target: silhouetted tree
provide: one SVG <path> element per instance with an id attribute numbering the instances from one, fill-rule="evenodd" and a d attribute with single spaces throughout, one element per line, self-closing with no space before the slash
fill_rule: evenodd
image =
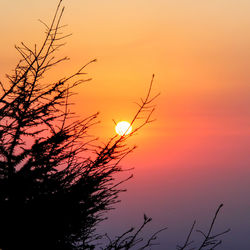
<path id="1" fill-rule="evenodd" d="M 32 49 L 23 43 L 16 47 L 22 58 L 17 65 L 13 74 L 7 76 L 9 83 L 5 84 L 1 83 L 0 110 L 0 245 L 4 250 L 13 249 L 90 249 L 94 247 L 91 243 L 95 238 L 95 226 L 104 219 L 104 212 L 108 211 L 118 200 L 118 194 L 124 190 L 119 188 L 119 184 L 114 179 L 114 174 L 122 170 L 118 163 L 135 148 L 127 147 L 126 140 L 130 136 L 116 136 L 110 139 L 104 146 L 92 147 L 93 138 L 87 135 L 88 128 L 95 123 L 97 114 L 92 115 L 82 120 L 76 120 L 69 110 L 69 97 L 73 94 L 72 89 L 82 83 L 89 80 L 80 78 L 85 74 L 83 71 L 87 65 L 95 61 L 91 61 L 79 69 L 76 73 L 53 82 L 45 83 L 43 76 L 51 68 L 68 58 L 55 59 L 54 54 L 63 44 L 63 40 L 66 36 L 61 34 L 61 20 L 64 9 L 60 1 L 50 26 L 45 25 L 46 29 L 46 36 L 40 48 L 36 46 Z M 150 97 L 152 82 L 146 98 L 141 103 L 132 123 L 143 113 L 145 117 L 133 133 L 149 122 L 154 108 L 150 106 L 154 98 Z"/>
<path id="2" fill-rule="evenodd" d="M 64 10 L 61 6 L 62 0 L 60 0 L 52 21 L 49 26 L 42 22 L 46 28 L 46 35 L 41 46 L 28 47 L 24 43 L 15 47 L 22 57 L 12 75 L 7 75 L 8 83 L 4 84 L 0 82 L 1 89 L 0 98 L 0 247 L 4 250 L 13 250 L 22 249 L 26 250 L 89 249 L 95 249 L 95 240 L 101 237 L 95 233 L 96 225 L 105 219 L 105 212 L 113 208 L 114 204 L 118 202 L 118 194 L 126 190 L 119 188 L 121 183 L 131 178 L 118 182 L 114 180 L 114 175 L 122 170 L 119 164 L 122 159 L 135 149 L 127 146 L 126 140 L 143 126 L 151 122 L 151 116 L 154 110 L 153 102 L 156 96 L 151 96 L 153 76 L 146 97 L 142 99 L 131 123 L 138 122 L 131 134 L 122 136 L 114 136 L 103 146 L 93 146 L 94 139 L 87 134 L 89 127 L 96 123 L 97 113 L 84 119 L 77 120 L 74 115 L 69 109 L 70 103 L 69 99 L 73 93 L 73 88 L 91 79 L 83 79 L 85 67 L 96 60 L 89 62 L 72 75 L 60 79 L 54 82 L 45 82 L 44 75 L 47 71 L 63 61 L 68 60 L 67 56 L 56 60 L 54 53 L 64 45 L 63 41 L 67 36 L 62 35 L 62 30 L 61 20 Z M 144 215 L 143 224 L 136 231 L 133 227 L 113 240 L 105 235 L 109 243 L 102 249 L 130 249 L 142 242 L 140 249 L 144 249 L 153 245 L 157 234 L 164 229 L 158 231 L 145 241 L 139 235 L 151 219 Z M 205 239 L 200 249 L 214 242 L 215 236 L 210 235 L 211 229 L 208 234 L 204 235 Z M 189 235 L 185 244 L 178 249 L 185 249 L 190 244 Z"/>

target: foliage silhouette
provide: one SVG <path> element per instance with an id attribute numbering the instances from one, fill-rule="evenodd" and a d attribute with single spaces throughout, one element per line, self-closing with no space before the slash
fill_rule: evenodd
<path id="1" fill-rule="evenodd" d="M 105 219 L 104 213 L 109 210 L 118 200 L 118 194 L 123 191 L 115 181 L 114 174 L 122 170 L 119 164 L 122 159 L 134 149 L 127 146 L 126 141 L 129 136 L 116 136 L 110 139 L 106 145 L 93 148 L 92 144 L 94 139 L 87 134 L 88 128 L 96 123 L 97 113 L 81 120 L 74 119 L 74 114 L 69 111 L 69 101 L 73 88 L 89 80 L 80 78 L 86 73 L 83 72 L 86 66 L 95 61 L 91 61 L 79 69 L 76 73 L 52 83 L 44 83 L 43 76 L 48 70 L 68 58 L 55 59 L 54 54 L 63 44 L 65 37 L 61 32 L 61 20 L 64 9 L 60 0 L 50 26 L 42 22 L 46 28 L 46 36 L 40 48 L 35 45 L 34 50 L 23 44 L 15 47 L 22 57 L 15 69 L 13 75 L 7 75 L 10 84 L 1 83 L 2 93 L 0 99 L 0 218 L 1 223 L 0 236 L 0 246 L 4 249 L 90 249 L 94 247 L 91 243 L 96 237 L 94 233 L 96 225 Z M 132 134 L 145 125 L 151 122 L 151 115 L 154 109 L 151 105 L 154 98 L 150 97 L 152 82 L 146 97 L 141 103 L 132 123 L 139 119 L 139 115 L 143 113 L 145 117 Z"/>
<path id="2" fill-rule="evenodd" d="M 223 206 L 223 204 L 220 204 L 216 211 L 211 223 L 211 224 L 207 233 L 204 233 L 204 232 L 200 230 L 195 230 L 198 232 L 204 237 L 200 244 L 198 244 L 195 248 L 193 245 L 195 242 L 191 240 L 190 239 L 191 236 L 193 232 L 196 222 L 197 221 L 194 221 L 189 232 L 184 244 L 181 246 L 182 245 L 177 245 L 176 249 L 179 250 L 195 250 L 195 249 L 199 250 L 203 250 L 207 249 L 208 250 L 212 250 L 221 245 L 222 241 L 222 240 L 219 239 L 220 236 L 225 234 L 229 232 L 231 230 L 229 229 L 225 230 L 225 231 L 212 235 L 212 231 L 219 212 Z"/>
<path id="3" fill-rule="evenodd" d="M 127 139 L 147 124 L 152 122 L 151 116 L 154 111 L 154 106 L 153 102 L 157 96 L 152 96 L 151 93 L 154 76 L 152 78 L 146 97 L 138 103 L 139 107 L 131 122 L 133 125 L 137 120 L 137 124 L 131 134 L 124 136 L 114 136 L 103 146 L 92 146 L 98 140 L 88 135 L 88 129 L 96 123 L 97 113 L 78 121 L 68 107 L 72 104 L 69 100 L 75 87 L 91 79 L 83 79 L 85 67 L 97 60 L 90 61 L 73 74 L 53 82 L 44 83 L 44 76 L 46 72 L 61 62 L 68 60 L 67 56 L 58 60 L 54 55 L 64 44 L 64 39 L 69 35 L 62 35 L 61 30 L 65 27 L 60 23 L 65 8 L 61 6 L 62 0 L 60 0 L 50 26 L 43 22 L 46 29 L 45 37 L 40 49 L 36 44 L 33 49 L 23 43 L 15 48 L 22 57 L 12 75 L 6 75 L 9 83 L 5 84 L 0 82 L 1 89 L 0 100 L 0 191 L 0 248 L 7 250 L 23 249 L 27 250 L 88 249 L 94 249 L 96 240 L 103 236 L 95 234 L 96 225 L 106 219 L 105 213 L 111 209 L 115 203 L 119 202 L 118 194 L 127 190 L 121 189 L 119 185 L 133 176 L 117 183 L 113 175 L 122 171 L 119 162 L 136 148 L 126 145 Z M 158 233 L 166 229 L 161 229 L 155 233 L 146 241 L 138 235 L 152 219 L 144 215 L 144 220 L 139 229 L 130 229 L 113 240 L 105 235 L 109 243 L 102 249 L 130 249 L 142 243 L 139 249 L 144 249 L 152 246 Z M 199 250 L 214 243 L 214 239 L 221 235 L 211 236 L 211 229 L 208 234 L 204 234 L 205 239 Z M 186 242 L 180 249 L 186 249 L 190 244 L 189 240 L 193 226 Z"/>

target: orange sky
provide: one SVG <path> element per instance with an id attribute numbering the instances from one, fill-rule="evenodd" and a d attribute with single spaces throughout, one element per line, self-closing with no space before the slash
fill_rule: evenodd
<path id="1" fill-rule="evenodd" d="M 169 203 L 170 215 L 175 206 L 188 207 L 189 201 L 193 204 L 199 199 L 207 204 L 204 216 L 215 209 L 217 202 L 228 201 L 228 217 L 236 215 L 234 198 L 245 209 L 250 206 L 250 197 L 245 203 L 239 194 L 248 188 L 249 167 L 250 77 L 249 71 L 250 59 L 250 0 L 177 1 L 163 0 L 102 0 L 65 0 L 66 11 L 63 20 L 68 26 L 64 31 L 73 34 L 67 41 L 67 45 L 62 49 L 59 55 L 67 55 L 72 59 L 56 68 L 51 74 L 52 78 L 69 74 L 90 60 L 97 58 L 98 62 L 91 65 L 86 70 L 93 81 L 77 88 L 79 95 L 75 97 L 76 110 L 82 117 L 100 110 L 101 123 L 92 131 L 105 140 L 114 134 L 113 120 L 130 120 L 136 111 L 136 106 L 132 103 L 145 95 L 152 73 L 156 75 L 153 92 L 161 94 L 157 101 L 156 122 L 145 129 L 131 141 L 140 147 L 124 164 L 131 164 L 136 167 L 134 184 L 130 184 L 132 191 L 126 195 L 126 201 L 131 207 L 136 198 L 131 193 L 136 192 L 144 197 L 145 191 L 159 206 L 157 212 L 145 201 L 136 205 L 140 213 L 148 208 L 158 220 L 168 222 L 165 213 L 167 198 Z M 13 0 L 0 2 L 0 26 L 1 30 L 0 63 L 0 79 L 4 81 L 4 74 L 9 73 L 18 60 L 14 45 L 23 41 L 30 45 L 40 42 L 43 34 L 43 28 L 38 19 L 48 22 L 52 17 L 57 1 L 48 1 Z M 203 206 L 186 212 L 195 215 Z M 241 181 L 230 199 L 230 194 L 238 181 Z M 221 194 L 212 202 L 215 189 Z M 206 191 L 213 180 L 213 192 Z M 206 199 L 200 195 L 202 192 L 212 196 Z M 180 209 L 176 213 L 183 213 L 185 209 Z M 160 179 L 161 185 L 155 183 Z M 190 187 L 190 194 L 186 193 Z M 248 249 L 241 246 L 241 250 Z M 195 188 L 195 183 L 200 186 Z"/>

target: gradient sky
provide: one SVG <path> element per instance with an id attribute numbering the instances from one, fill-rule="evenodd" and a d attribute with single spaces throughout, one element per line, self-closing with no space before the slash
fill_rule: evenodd
<path id="1" fill-rule="evenodd" d="M 224 244 L 218 249 L 233 250 L 250 250 L 250 195 L 250 153 L 249 127 L 250 123 L 250 75 L 249 71 L 250 59 L 250 0 L 214 0 L 208 1 L 186 0 L 65 0 L 64 4 L 66 8 L 63 22 L 69 25 L 64 32 L 74 34 L 67 40 L 67 44 L 58 55 L 68 55 L 72 61 L 64 63 L 49 74 L 52 79 L 71 73 L 90 60 L 97 58 L 98 62 L 89 66 L 86 71 L 93 80 L 88 84 L 78 87 L 79 94 L 75 98 L 75 110 L 79 115 L 84 116 L 100 111 L 101 124 L 92 130 L 104 141 L 115 134 L 113 120 L 131 120 L 136 110 L 135 101 L 144 96 L 153 73 L 156 75 L 153 93 L 162 92 L 157 101 L 157 109 L 154 115 L 157 121 L 141 131 L 131 142 L 140 147 L 123 162 L 124 167 L 134 167 L 135 178 L 125 185 L 128 189 L 127 193 L 121 195 L 122 202 L 110 214 L 110 219 L 100 229 L 112 232 L 123 231 L 132 225 L 137 226 L 141 221 L 144 212 L 153 218 L 151 230 L 165 226 L 170 228 L 159 237 L 160 245 L 157 249 L 174 249 L 175 244 L 183 242 L 194 219 L 198 220 L 198 227 L 205 230 L 218 205 L 224 203 L 224 207 L 217 222 L 217 231 L 229 228 L 233 230 L 224 237 Z M 0 28 L 1 32 L 0 51 L 0 79 L 5 82 L 4 75 L 11 72 L 18 60 L 14 45 L 23 41 L 30 45 L 41 42 L 44 30 L 38 19 L 49 22 L 53 15 L 57 1 L 46 0 L 40 1 L 20 0 L 2 1 L 0 3 Z"/>

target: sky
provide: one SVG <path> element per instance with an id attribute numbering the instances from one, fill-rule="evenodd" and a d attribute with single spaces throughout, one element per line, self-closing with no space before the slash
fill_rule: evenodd
<path id="1" fill-rule="evenodd" d="M 137 109 L 135 102 L 145 95 L 153 73 L 155 76 L 152 94 L 161 93 L 156 102 L 157 108 L 154 114 L 156 121 L 139 132 L 129 143 L 138 145 L 138 149 L 123 162 L 124 167 L 133 167 L 134 178 L 123 185 L 129 190 L 120 197 L 122 201 L 109 214 L 109 219 L 99 229 L 113 234 L 125 231 L 128 227 L 139 225 L 145 213 L 153 218 L 149 232 L 167 226 L 168 230 L 162 233 L 159 238 L 160 245 L 154 249 L 174 249 L 175 245 L 183 242 L 194 219 L 197 219 L 197 228 L 206 230 L 216 209 L 220 203 L 225 203 L 215 227 L 215 233 L 231 227 L 231 232 L 223 237 L 223 245 L 217 249 L 233 250 L 237 249 L 246 250 L 250 248 L 249 234 L 250 230 L 250 181 L 249 133 L 250 117 L 250 76 L 249 72 L 250 48 L 250 2 L 246 0 L 214 0 L 208 1 L 188 0 L 101 0 L 64 0 L 65 9 L 63 23 L 68 24 L 64 33 L 73 33 L 57 56 L 67 55 L 72 59 L 62 64 L 48 74 L 52 79 L 72 73 L 88 61 L 97 58 L 97 62 L 89 65 L 86 71 L 93 80 L 77 88 L 78 95 L 74 97 L 74 109 L 82 118 L 99 110 L 101 123 L 91 130 L 104 141 L 115 134 L 113 120 L 131 120 Z M 11 73 L 19 58 L 13 46 L 23 41 L 29 45 L 41 42 L 44 35 L 44 29 L 38 19 L 50 22 L 58 1 L 45 0 L 41 1 L 19 0 L 6 1 L 0 0 L 0 28 L 1 32 L 0 51 L 0 78 L 4 83 L 6 73 Z M 198 237 L 194 232 L 194 240 Z"/>

